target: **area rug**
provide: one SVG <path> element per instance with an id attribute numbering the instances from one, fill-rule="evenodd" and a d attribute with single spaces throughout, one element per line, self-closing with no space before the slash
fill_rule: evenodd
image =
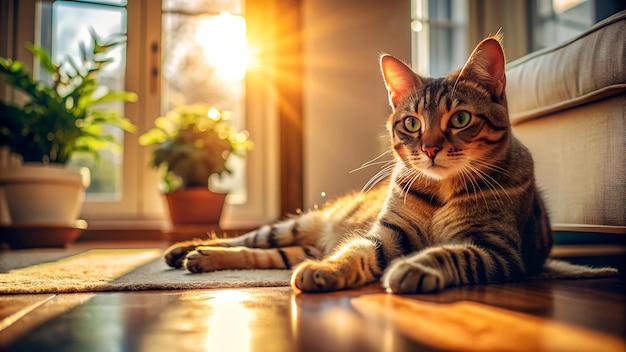
<path id="1" fill-rule="evenodd" d="M 15 268 L 15 261 L 25 260 L 12 258 L 12 269 L 0 273 L 0 294 L 53 293 L 153 290 L 164 289 L 195 289 L 285 286 L 289 284 L 290 270 L 227 270 L 209 273 L 194 274 L 181 270 L 169 268 L 160 256 L 162 249 L 95 249 L 58 259 L 53 254 L 47 255 L 53 260 L 37 264 L 31 263 L 37 259 L 30 258 L 24 262 L 27 266 Z"/>
<path id="2" fill-rule="evenodd" d="M 91 249 L 83 252 L 67 250 L 46 252 L 41 250 L 30 255 L 26 252 L 10 252 L 0 253 L 0 294 L 57 293 L 189 289 L 203 289 L 288 286 L 291 272 L 287 270 L 227 270 L 198 274 L 168 267 L 161 257 L 162 249 L 152 248 L 139 249 Z M 615 268 L 594 268 L 572 264 L 564 261 L 552 259 L 547 262 L 542 273 L 530 279 L 541 280 L 597 278 L 618 276 Z"/>

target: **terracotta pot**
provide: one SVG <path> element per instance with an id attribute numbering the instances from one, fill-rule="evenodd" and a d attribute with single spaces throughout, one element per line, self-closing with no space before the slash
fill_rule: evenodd
<path id="1" fill-rule="evenodd" d="M 213 192 L 205 188 L 191 188 L 173 191 L 165 194 L 167 200 L 171 222 L 176 225 L 187 224 L 218 224 L 221 216 L 226 194 Z"/>

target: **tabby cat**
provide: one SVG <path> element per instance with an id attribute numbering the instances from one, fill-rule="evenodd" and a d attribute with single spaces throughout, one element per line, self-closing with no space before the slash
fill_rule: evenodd
<path id="1" fill-rule="evenodd" d="M 395 293 L 421 293 L 438 291 L 450 286 L 502 282 L 521 280 L 540 271 L 552 247 L 553 237 L 542 199 L 536 189 L 531 153 L 511 134 L 505 90 L 505 59 L 499 35 L 484 40 L 476 47 L 464 67 L 442 78 L 420 77 L 398 59 L 384 54 L 379 60 L 393 113 L 387 123 L 394 160 L 372 179 L 370 188 L 339 199 L 318 210 L 309 211 L 235 238 L 184 242 L 173 245 L 164 254 L 166 262 L 172 267 L 183 267 L 192 272 L 250 268 L 277 269 L 294 268 L 290 284 L 303 292 L 319 292 L 353 288 L 380 280 L 387 291 Z"/>

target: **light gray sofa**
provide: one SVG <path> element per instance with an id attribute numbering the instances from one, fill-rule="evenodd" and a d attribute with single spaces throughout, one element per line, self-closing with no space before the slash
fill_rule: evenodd
<path id="1" fill-rule="evenodd" d="M 514 133 L 528 146 L 534 157 L 538 185 L 544 195 L 554 228 L 563 232 L 577 232 L 589 234 L 613 234 L 613 242 L 618 245 L 626 242 L 626 10 L 597 24 L 581 35 L 560 45 L 529 54 L 507 65 L 507 94 Z"/>

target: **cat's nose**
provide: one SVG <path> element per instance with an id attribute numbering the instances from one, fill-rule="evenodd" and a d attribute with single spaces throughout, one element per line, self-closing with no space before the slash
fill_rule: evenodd
<path id="1" fill-rule="evenodd" d="M 424 145 L 423 144 L 422 149 L 430 159 L 434 159 L 436 155 L 442 148 L 441 146 L 433 145 L 435 146 Z"/>

